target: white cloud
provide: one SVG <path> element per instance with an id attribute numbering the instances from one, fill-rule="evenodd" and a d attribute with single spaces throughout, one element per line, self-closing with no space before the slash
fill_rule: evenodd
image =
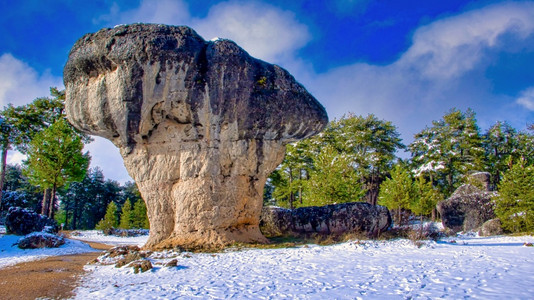
<path id="1" fill-rule="evenodd" d="M 311 36 L 306 26 L 298 22 L 294 14 L 269 5 L 255 2 L 223 2 L 211 8 L 206 18 L 192 20 L 193 28 L 208 40 L 214 37 L 227 38 L 233 40 L 253 56 L 271 62 L 279 63 L 293 58 L 294 51 L 302 47 L 310 40 Z"/>
<path id="2" fill-rule="evenodd" d="M 110 178 L 121 183 L 128 181 L 133 181 L 127 172 L 118 148 L 113 145 L 109 140 L 93 135 L 94 141 L 84 147 L 84 151 L 89 151 L 91 157 L 91 167 L 99 166 L 102 170 L 106 178 Z"/>
<path id="3" fill-rule="evenodd" d="M 479 116 L 495 117 L 495 111 L 499 111 L 500 117 L 516 117 L 511 112 L 509 96 L 491 94 L 492 84 L 490 79 L 485 77 L 485 70 L 493 57 L 487 53 L 511 51 L 508 44 L 500 42 L 505 36 L 511 42 L 519 45 L 534 33 L 534 2 L 515 2 L 494 5 L 436 21 L 415 31 L 411 47 L 396 61 L 388 65 L 383 66 L 360 63 L 333 69 L 323 74 L 319 74 L 304 82 L 309 89 L 324 104 L 331 117 L 338 117 L 350 111 L 360 114 L 374 113 L 379 117 L 391 121 L 398 126 L 406 142 L 410 141 L 413 134 L 421 130 L 433 120 L 439 119 L 448 110 L 453 107 L 463 109 L 470 107 L 479 112 Z M 491 112 L 486 108 L 491 105 Z"/>
<path id="4" fill-rule="evenodd" d="M 109 14 L 101 16 L 93 20 L 93 23 L 105 22 L 111 26 L 121 24 L 142 22 L 143 23 L 157 23 L 179 25 L 185 24 L 190 19 L 188 6 L 185 2 L 178 0 L 161 0 L 159 1 L 143 0 L 138 8 L 126 11 L 122 11 L 117 3 L 112 4 Z"/>
<path id="5" fill-rule="evenodd" d="M 18 165 L 16 164 L 22 165 L 22 162 L 27 159 L 26 155 L 23 154 L 17 151 L 9 151 L 8 153 L 7 160 L 7 164 L 12 165 Z"/>
<path id="6" fill-rule="evenodd" d="M 38 97 L 50 96 L 50 87 L 55 87 L 62 88 L 63 85 L 61 77 L 55 77 L 46 72 L 41 75 L 26 63 L 14 57 L 9 53 L 5 53 L 0 56 L 0 81 L 0 104 L 2 107 L 10 103 L 16 106 L 29 103 Z"/>
<path id="7" fill-rule="evenodd" d="M 520 93 L 520 97 L 516 100 L 516 102 L 527 109 L 531 111 L 534 111 L 534 87 L 530 87 Z"/>
<path id="8" fill-rule="evenodd" d="M 447 79 L 452 77 L 459 76 L 475 67 L 483 58 L 486 49 L 507 47 L 499 40 L 506 34 L 513 34 L 519 39 L 523 39 L 532 34 L 534 27 L 534 3 L 511 3 L 490 6 L 482 9 L 472 11 L 456 16 L 440 20 L 418 29 L 415 33 L 413 39 L 413 44 L 397 63 L 402 67 L 420 72 L 423 76 L 432 79 Z"/>

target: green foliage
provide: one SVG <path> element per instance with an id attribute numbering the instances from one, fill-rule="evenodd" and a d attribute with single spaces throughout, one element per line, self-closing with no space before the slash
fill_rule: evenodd
<path id="1" fill-rule="evenodd" d="M 414 192 L 413 181 L 409 171 L 405 169 L 399 164 L 397 164 L 391 173 L 391 178 L 386 179 L 382 184 L 380 190 L 378 204 L 385 206 L 389 209 L 395 211 L 394 218 L 394 222 L 397 224 L 403 224 L 402 215 L 402 210 L 410 208 L 410 203 Z"/>
<path id="2" fill-rule="evenodd" d="M 0 115 L 2 122 L 0 138 L 2 145 L 8 146 L 13 145 L 20 152 L 25 153 L 28 145 L 34 135 L 48 127 L 55 122 L 63 117 L 64 103 L 65 96 L 64 91 L 60 91 L 55 88 L 51 88 L 51 92 L 52 98 L 45 97 L 36 99 L 31 103 L 26 105 L 15 107 L 10 104 L 1 111 Z"/>
<path id="3" fill-rule="evenodd" d="M 310 169 L 313 168 L 313 151 L 311 145 L 312 140 L 307 140 L 292 144 L 286 145 L 286 155 L 280 167 L 271 174 L 269 181 L 274 187 L 272 193 L 272 197 L 276 200 L 278 205 L 293 208 L 303 205 L 303 194 L 306 182 L 309 178 Z"/>
<path id="4" fill-rule="evenodd" d="M 309 180 L 306 181 L 306 186 L 304 206 L 322 206 L 332 204 L 351 202 L 360 200 L 365 193 L 358 180 L 358 175 L 354 168 L 352 168 L 350 160 L 338 152 L 334 147 L 327 145 L 321 149 L 319 154 L 314 161 L 314 167 L 311 171 Z"/>
<path id="5" fill-rule="evenodd" d="M 116 204 L 115 204 L 112 200 L 107 207 L 105 217 L 96 225 L 96 229 L 106 232 L 113 228 L 117 228 L 118 224 L 118 219 L 117 215 L 118 209 Z"/>
<path id="6" fill-rule="evenodd" d="M 501 221 L 503 228 L 513 232 L 530 232 L 534 231 L 534 165 L 528 165 L 523 161 L 513 165 L 504 175 L 502 180 L 499 185 L 499 192 L 498 196 L 494 198 L 496 207 L 495 212 Z"/>
<path id="7" fill-rule="evenodd" d="M 147 211 L 145 203 L 143 199 L 140 199 L 135 202 L 133 210 L 132 224 L 132 228 L 148 229 L 150 228 L 149 221 L 147 215 Z"/>
<path id="8" fill-rule="evenodd" d="M 346 156 L 357 173 L 364 188 L 367 192 L 366 198 L 368 203 L 376 204 L 378 197 L 379 187 L 392 167 L 396 159 L 396 151 L 405 147 L 401 142 L 400 136 L 395 127 L 391 122 L 378 119 L 375 115 L 371 114 L 365 117 L 350 114 L 338 120 L 332 121 L 321 135 L 323 140 L 337 149 L 340 154 Z"/>
<path id="9" fill-rule="evenodd" d="M 83 146 L 82 139 L 64 119 L 61 119 L 43 131 L 36 134 L 30 143 L 27 154 L 29 158 L 25 162 L 26 167 L 25 174 L 32 184 L 40 186 L 44 189 L 60 187 L 75 181 L 81 181 L 85 176 L 90 158 L 88 153 L 82 154 Z"/>
<path id="10" fill-rule="evenodd" d="M 414 193 L 409 206 L 410 210 L 415 214 L 421 216 L 425 215 L 429 215 L 436 206 L 439 201 L 443 200 L 443 196 L 437 189 L 433 187 L 431 182 L 425 180 L 421 175 L 414 183 L 413 188 Z"/>
<path id="11" fill-rule="evenodd" d="M 131 229 L 132 227 L 134 217 L 131 203 L 129 199 L 127 199 L 123 205 L 121 210 L 119 228 L 122 229 Z"/>
<path id="12" fill-rule="evenodd" d="M 352 201 L 362 201 L 362 197 L 366 196 L 369 202 L 376 203 L 379 186 L 389 171 L 395 159 L 395 152 L 403 147 L 396 128 L 390 122 L 379 120 L 373 114 L 366 117 L 351 115 L 330 122 L 324 132 L 311 138 L 288 146 L 284 161 L 278 169 L 271 174 L 268 184 L 274 188 L 272 195 L 278 205 L 294 208 L 299 206 L 322 205 Z M 269 198 L 265 202 L 271 202 Z"/>
<path id="13" fill-rule="evenodd" d="M 469 109 L 465 113 L 453 108 L 451 111 L 444 116 L 442 120 L 437 121 L 433 121 L 433 126 L 425 129 L 416 135 L 413 143 L 408 146 L 412 154 L 412 161 L 413 167 L 416 177 L 424 176 L 430 180 L 433 184 L 438 186 L 445 195 L 450 195 L 461 183 L 462 178 L 469 172 L 474 170 L 477 171 L 483 170 L 484 150 L 475 117 L 475 113 Z"/>
<path id="14" fill-rule="evenodd" d="M 500 181 L 504 172 L 511 167 L 510 163 L 517 162 L 523 159 L 529 164 L 534 163 L 534 138 L 531 134 L 524 132 L 519 132 L 515 129 L 505 122 L 497 122 L 487 130 L 484 136 L 484 146 L 486 153 L 486 166 L 488 171 L 492 176 L 492 184 L 495 188 Z"/>

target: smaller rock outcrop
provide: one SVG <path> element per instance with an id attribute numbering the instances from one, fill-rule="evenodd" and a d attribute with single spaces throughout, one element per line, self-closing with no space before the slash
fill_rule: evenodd
<path id="1" fill-rule="evenodd" d="M 11 207 L 9 210 L 5 221 L 6 231 L 8 234 L 21 235 L 26 235 L 33 232 L 40 232 L 44 230 L 50 233 L 57 233 L 59 230 L 59 228 L 56 221 L 49 218 L 45 216 L 40 215 L 32 211 L 18 207 Z"/>
<path id="2" fill-rule="evenodd" d="M 479 235 L 482 236 L 491 236 L 504 234 L 503 233 L 502 225 L 500 219 L 496 218 L 497 219 L 492 219 L 485 222 L 481 227 L 479 231 Z"/>
<path id="3" fill-rule="evenodd" d="M 55 248 L 59 247 L 65 243 L 65 239 L 63 237 L 48 233 L 40 232 L 34 232 L 22 238 L 18 241 L 17 246 L 21 249 L 26 249 L 49 248 Z"/>
<path id="4" fill-rule="evenodd" d="M 495 218 L 494 209 L 494 203 L 491 198 L 496 194 L 488 190 L 489 184 L 489 174 L 482 172 L 471 175 L 471 179 L 480 180 L 480 187 L 470 184 L 465 184 L 461 186 L 447 199 L 437 204 L 437 209 L 441 216 L 443 226 L 455 232 L 476 230 L 485 222 L 491 219 Z"/>
<path id="5" fill-rule="evenodd" d="M 378 234 L 387 230 L 391 224 L 391 217 L 388 209 L 382 206 L 376 206 L 366 203 L 358 202 L 316 207 L 304 207 L 291 210 L 278 207 L 268 206 L 263 208 L 260 223 L 260 229 L 264 235 L 268 237 L 287 236 L 294 236 L 299 237 L 313 234 L 338 235 L 357 232 L 366 234 L 370 236 L 377 236 Z"/>

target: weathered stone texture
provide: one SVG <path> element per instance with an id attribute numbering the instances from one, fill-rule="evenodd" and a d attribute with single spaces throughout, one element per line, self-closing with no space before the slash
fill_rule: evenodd
<path id="1" fill-rule="evenodd" d="M 447 199 L 437 204 L 437 209 L 441 216 L 443 226 L 457 232 L 460 231 L 469 231 L 477 229 L 485 222 L 491 219 L 495 218 L 494 209 L 494 202 L 492 199 L 495 193 L 486 190 L 482 190 L 470 184 L 466 184 L 461 186 Z"/>
<path id="2" fill-rule="evenodd" d="M 205 41 L 189 27 L 135 24 L 115 27 L 84 36 L 74 45 L 64 70 L 66 93 L 66 111 L 70 122 L 82 131 L 109 139 L 119 148 L 128 172 L 136 182 L 146 203 L 151 227 L 148 247 L 199 246 L 214 246 L 236 241 L 242 242 L 265 241 L 258 227 L 262 203 L 263 188 L 268 175 L 284 158 L 285 144 L 318 133 L 327 124 L 327 116 L 323 107 L 285 70 L 251 57 L 233 42 L 227 40 Z"/>
<path id="3" fill-rule="evenodd" d="M 391 224 L 391 217 L 388 209 L 382 206 L 375 206 L 368 203 L 360 202 L 355 202 L 317 207 L 305 207 L 294 209 L 286 209 L 278 207 L 264 207 L 262 211 L 260 226 L 262 233 L 268 237 L 289 236 L 303 237 L 310 234 L 339 235 L 349 233 L 363 233 L 373 237 L 387 230 Z"/>

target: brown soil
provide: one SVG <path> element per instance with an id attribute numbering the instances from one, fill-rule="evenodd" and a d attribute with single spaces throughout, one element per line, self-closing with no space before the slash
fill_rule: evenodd
<path id="1" fill-rule="evenodd" d="M 83 267 L 89 262 L 101 255 L 100 251 L 80 254 L 50 257 L 40 260 L 17 264 L 13 266 L 0 269 L 0 299 L 32 299 L 41 298 L 62 299 L 74 296 L 72 292 L 76 287 L 79 279 L 84 273 Z M 106 250 L 111 248 L 111 246 L 97 243 L 89 243 L 92 248 L 99 250 Z"/>

